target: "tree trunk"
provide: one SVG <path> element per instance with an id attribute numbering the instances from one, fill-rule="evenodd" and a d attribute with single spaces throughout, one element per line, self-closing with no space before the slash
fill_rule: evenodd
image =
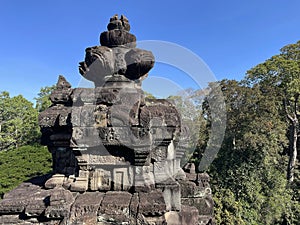
<path id="1" fill-rule="evenodd" d="M 290 126 L 290 130 L 289 147 L 289 159 L 287 175 L 288 182 L 290 183 L 294 181 L 294 173 L 296 165 L 297 157 L 297 151 L 298 129 L 298 119 L 295 118 Z"/>

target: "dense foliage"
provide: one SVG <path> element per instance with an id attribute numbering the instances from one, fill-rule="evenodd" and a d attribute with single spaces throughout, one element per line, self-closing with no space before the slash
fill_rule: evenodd
<path id="1" fill-rule="evenodd" d="M 48 151 L 46 147 L 40 146 L 36 146 L 23 146 L 19 148 L 0 152 L 0 200 L 3 196 L 3 194 L 15 187 L 24 181 L 35 176 L 39 176 L 51 172 L 51 161 L 52 163 L 51 155 Z"/>
<path id="2" fill-rule="evenodd" d="M 35 98 L 36 104 L 36 109 L 39 111 L 37 112 L 41 112 L 48 108 L 52 104 L 49 97 L 52 91 L 54 90 L 56 86 L 54 85 L 50 86 L 46 86 L 41 88 L 39 94 L 38 92 L 38 97 Z"/>
<path id="3" fill-rule="evenodd" d="M 227 111 L 226 131 L 223 143 L 217 157 L 210 167 L 209 172 L 212 178 L 212 186 L 216 205 L 215 210 L 217 224 L 246 224 L 282 224 L 300 224 L 300 204 L 299 153 L 300 145 L 299 138 L 299 127 L 300 65 L 300 42 L 281 48 L 281 53 L 267 60 L 248 71 L 245 79 L 240 82 L 232 80 L 224 80 L 218 83 L 222 90 L 225 99 Z M 203 117 L 206 121 L 207 128 L 202 133 L 210 133 L 210 116 L 209 105 L 206 100 L 203 105 Z M 198 152 L 204 151 L 205 143 L 199 143 Z"/>
<path id="4" fill-rule="evenodd" d="M 226 100 L 227 112 L 227 127 L 223 144 L 220 150 L 217 158 L 210 167 L 210 174 L 212 177 L 212 184 L 216 205 L 216 214 L 217 224 L 298 224 L 300 221 L 298 217 L 300 206 L 299 201 L 296 201 L 293 189 L 287 186 L 286 172 L 288 157 L 284 152 L 288 145 L 288 140 L 286 134 L 288 126 L 284 118 L 281 114 L 281 106 L 277 103 L 277 99 L 275 95 L 268 95 L 260 90 L 258 86 L 248 87 L 238 82 L 228 80 L 220 82 Z"/>
<path id="5" fill-rule="evenodd" d="M 14 97 L 10 97 L 8 92 L 1 92 L 0 95 L 0 151 L 9 149 L 16 148 L 23 145 L 36 142 L 39 136 L 39 131 L 37 121 L 38 113 L 31 102 L 25 99 L 23 96 L 19 95 Z"/>
<path id="6" fill-rule="evenodd" d="M 272 57 L 247 72 L 247 76 L 246 78 L 249 83 L 253 85 L 259 85 L 260 90 L 263 90 L 267 94 L 274 94 L 277 98 L 277 104 L 282 105 L 283 113 L 288 121 L 289 128 L 288 133 L 289 147 L 288 152 L 289 160 L 287 174 L 288 181 L 292 183 L 295 177 L 296 168 L 298 167 L 297 162 L 297 158 L 299 147 L 300 125 L 299 127 L 300 111 L 300 40 L 298 43 L 285 46 L 281 50 L 280 54 Z"/>
<path id="7" fill-rule="evenodd" d="M 35 108 L 32 103 L 20 95 L 11 98 L 8 92 L 1 92 L 0 95 L 0 200 L 3 196 L 3 194 L 15 187 L 22 182 L 32 177 L 51 172 L 51 156 L 46 147 L 38 146 L 40 135 L 38 124 L 38 112 L 46 107 L 50 106 L 49 96 L 54 87 L 41 88 L 41 91 L 36 99 L 37 103 Z"/>

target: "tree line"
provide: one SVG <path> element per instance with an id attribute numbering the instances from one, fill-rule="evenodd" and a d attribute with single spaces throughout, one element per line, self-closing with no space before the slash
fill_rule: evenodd
<path id="1" fill-rule="evenodd" d="M 282 48 L 278 54 L 248 70 L 244 79 L 240 81 L 230 80 L 223 80 L 218 82 L 225 99 L 227 115 L 225 137 L 217 157 L 209 168 L 209 173 L 212 178 L 212 186 L 216 205 L 215 210 L 217 224 L 237 224 L 241 225 L 256 224 L 300 224 L 300 174 L 299 157 L 300 143 L 299 139 L 300 135 L 299 119 L 300 115 L 300 40 L 296 43 L 288 45 Z M 210 131 L 210 114 L 209 105 L 204 101 L 202 111 L 202 119 L 206 124 L 206 128 L 201 131 L 203 137 Z M 198 156 L 202 154 L 206 143 L 198 143 Z"/>

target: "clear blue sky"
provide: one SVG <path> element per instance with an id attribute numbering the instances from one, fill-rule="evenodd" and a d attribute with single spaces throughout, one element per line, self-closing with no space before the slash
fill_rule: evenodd
<path id="1" fill-rule="evenodd" d="M 78 63 L 84 59 L 84 51 L 86 47 L 98 45 L 100 32 L 104 31 L 110 17 L 116 13 L 126 15 L 129 19 L 132 28 L 131 32 L 135 34 L 138 40 L 161 40 L 175 43 L 189 49 L 202 58 L 219 80 L 224 78 L 241 80 L 247 70 L 275 54 L 279 54 L 279 49 L 287 44 L 294 43 L 300 39 L 300 0 L 253 0 L 249 1 L 231 0 L 212 0 L 208 1 L 196 0 L 177 1 L 173 0 L 154 0 L 150 1 L 138 0 L 88 0 L 84 1 L 74 0 L 1 0 L 0 17 L 1 30 L 0 41 L 0 91 L 9 91 L 12 95 L 21 94 L 31 100 L 35 97 L 41 87 L 54 84 L 59 74 L 63 74 L 75 88 L 80 82 L 81 77 L 78 72 Z M 179 72 L 168 66 L 156 65 L 156 69 L 149 76 L 165 75 L 177 84 L 176 76 Z M 179 86 L 186 88 L 193 85 L 187 80 L 180 80 Z"/>

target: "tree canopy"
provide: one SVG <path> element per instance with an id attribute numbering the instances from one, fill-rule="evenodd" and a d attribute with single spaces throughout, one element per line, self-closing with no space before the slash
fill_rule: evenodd
<path id="1" fill-rule="evenodd" d="M 37 122 L 38 113 L 33 106 L 33 104 L 20 95 L 11 98 L 8 92 L 0 92 L 0 106 L 1 104 L 0 113 L 0 151 L 18 147 L 30 143 L 37 142 L 39 135 L 39 130 Z"/>
<path id="2" fill-rule="evenodd" d="M 38 92 L 38 96 L 35 98 L 36 102 L 36 109 L 40 112 L 44 111 L 46 109 L 52 104 L 49 97 L 51 93 L 55 88 L 57 86 L 53 85 L 51 86 L 46 86 L 41 88 L 39 94 Z"/>
<path id="3" fill-rule="evenodd" d="M 215 209 L 217 224 L 300 224 L 299 162 L 299 114 L 300 78 L 300 42 L 282 47 L 280 54 L 276 55 L 247 71 L 245 79 L 239 82 L 234 80 L 225 80 L 218 82 L 221 87 L 225 99 L 227 112 L 226 131 L 223 143 L 217 157 L 209 168 L 209 173 L 212 178 L 212 186 L 216 205 Z M 210 129 L 210 113 L 208 105 L 204 100 L 203 118 L 207 119 L 207 133 Z M 200 153 L 205 145 L 198 145 Z"/>
<path id="4" fill-rule="evenodd" d="M 300 134 L 299 120 L 300 118 L 300 40 L 295 44 L 291 44 L 282 48 L 279 55 L 274 56 L 253 68 L 247 72 L 246 81 L 252 85 L 258 85 L 261 90 L 265 92 L 270 92 L 277 97 L 278 104 L 282 105 L 283 113 L 288 121 L 289 125 L 288 135 L 289 137 L 289 151 L 288 149 L 289 160 L 287 172 L 287 177 L 290 183 L 294 181 L 296 167 L 298 169 L 297 161 L 297 157 L 300 146 L 299 140 Z"/>

